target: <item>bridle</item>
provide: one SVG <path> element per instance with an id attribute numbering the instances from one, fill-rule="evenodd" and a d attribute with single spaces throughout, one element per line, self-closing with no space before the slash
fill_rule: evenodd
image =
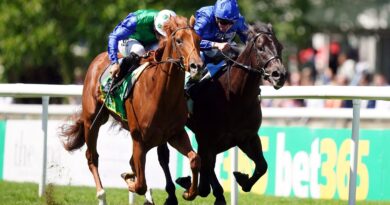
<path id="1" fill-rule="evenodd" d="M 176 51 L 179 57 L 180 58 L 175 59 L 169 56 L 167 59 L 168 60 L 162 61 L 162 60 L 157 62 L 157 64 L 170 63 L 176 64 L 181 71 L 185 72 L 185 63 L 184 63 L 186 60 L 184 56 L 177 47 L 175 43 L 175 34 L 180 30 L 188 30 L 186 29 L 194 30 L 193 27 L 187 26 L 185 27 L 181 27 L 172 32 L 170 36 L 171 36 L 171 40 L 172 46 Z M 191 51 L 189 55 L 190 58 L 196 50 L 195 51 L 195 46 Z"/>
<path id="2" fill-rule="evenodd" d="M 245 65 L 241 63 L 238 62 L 227 55 L 223 52 L 221 52 L 224 57 L 230 61 L 231 61 L 239 67 L 243 69 L 249 71 L 247 72 L 252 72 L 260 75 L 264 77 L 263 78 L 267 79 L 271 74 L 266 72 L 266 69 L 269 63 L 273 60 L 278 59 L 281 61 L 282 61 L 281 57 L 278 55 L 277 54 L 272 56 L 266 60 L 264 64 L 259 68 L 255 68 L 249 65 Z M 251 41 L 251 50 L 255 48 L 254 47 L 255 43 L 260 36 L 265 35 L 272 35 L 272 33 L 270 32 L 263 32 L 261 31 L 255 35 Z M 259 62 L 258 57 L 258 55 L 256 55 L 256 62 Z M 257 50 L 259 49 L 255 47 L 256 51 Z"/>

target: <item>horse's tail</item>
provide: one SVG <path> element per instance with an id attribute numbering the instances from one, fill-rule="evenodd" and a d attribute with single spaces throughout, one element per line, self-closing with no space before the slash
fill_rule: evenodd
<path id="1" fill-rule="evenodd" d="M 62 141 L 64 148 L 68 151 L 72 151 L 80 148 L 85 144 L 84 129 L 84 122 L 80 117 L 80 113 L 77 114 L 77 119 L 72 120 L 72 124 L 65 124 L 60 127 L 60 132 L 59 134 L 62 139 Z"/>

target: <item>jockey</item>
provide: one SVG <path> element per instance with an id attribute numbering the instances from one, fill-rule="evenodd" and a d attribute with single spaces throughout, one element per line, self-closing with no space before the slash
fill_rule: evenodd
<path id="1" fill-rule="evenodd" d="M 237 2 L 236 0 L 217 0 L 214 6 L 209 6 L 203 7 L 196 11 L 195 16 L 196 20 L 194 28 L 196 32 L 202 39 L 200 47 L 203 52 L 204 61 L 206 66 L 210 61 L 211 59 L 216 57 L 220 51 L 225 51 L 229 50 L 230 46 L 236 34 L 237 34 L 242 42 L 245 43 L 247 39 L 247 33 L 248 28 L 246 24 L 245 19 L 240 13 Z"/>
<path id="2" fill-rule="evenodd" d="M 160 38 L 166 37 L 166 33 L 163 29 L 163 24 L 169 20 L 170 16 L 176 16 L 175 12 L 168 10 L 163 10 L 159 11 L 155 10 L 139 10 L 129 14 L 125 19 L 118 24 L 109 36 L 108 45 L 108 54 L 112 65 L 110 70 L 111 78 L 118 77 L 120 69 L 117 55 L 118 51 L 125 57 L 129 56 L 131 52 L 132 52 L 141 56 L 145 53 L 145 50 L 150 50 L 155 48 Z"/>

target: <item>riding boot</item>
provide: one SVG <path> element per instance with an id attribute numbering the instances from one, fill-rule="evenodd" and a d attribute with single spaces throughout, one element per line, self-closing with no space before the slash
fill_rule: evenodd
<path id="1" fill-rule="evenodd" d="M 123 58 L 123 59 L 122 63 L 120 67 L 121 71 L 123 74 L 124 75 L 133 71 L 140 65 L 140 60 L 141 60 L 139 55 L 133 52 L 131 52 L 128 57 Z"/>
<path id="2" fill-rule="evenodd" d="M 111 92 L 113 92 L 117 87 L 121 85 L 124 79 L 123 79 L 127 74 L 132 72 L 137 68 L 139 67 L 140 59 L 141 61 L 140 56 L 133 52 L 131 52 L 129 56 L 124 57 L 120 65 L 120 69 L 118 77 L 112 79 L 111 83 L 112 85 L 110 91 Z"/>

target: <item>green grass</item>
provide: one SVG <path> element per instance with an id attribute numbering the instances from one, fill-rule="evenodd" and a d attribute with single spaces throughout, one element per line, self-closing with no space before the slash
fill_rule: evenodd
<path id="1" fill-rule="evenodd" d="M 95 188 L 91 187 L 59 186 L 48 186 L 47 189 L 46 196 L 42 198 L 38 198 L 38 185 L 31 183 L 17 183 L 4 181 L 0 181 L 0 204 L 3 205 L 65 205 L 97 205 L 97 200 L 95 196 Z M 240 193 L 238 204 L 243 205 L 296 205 L 344 205 L 349 203 L 347 201 L 333 200 L 314 200 L 308 199 L 286 198 L 265 196 L 254 194 Z M 106 188 L 107 198 L 108 205 L 128 205 L 128 191 L 125 189 Z M 180 205 L 212 205 L 214 201 L 212 194 L 211 194 L 206 198 L 197 197 L 194 201 L 190 202 L 184 201 L 181 196 L 183 190 L 177 190 L 177 195 Z M 153 190 L 154 201 L 159 205 L 164 203 L 166 195 L 165 191 L 161 190 Z M 359 205 L 390 205 L 390 202 L 370 202 L 364 201 L 356 203 Z M 142 196 L 137 195 L 135 199 L 135 205 L 142 205 L 144 200 Z M 230 193 L 225 193 L 228 204 L 230 204 Z"/>

